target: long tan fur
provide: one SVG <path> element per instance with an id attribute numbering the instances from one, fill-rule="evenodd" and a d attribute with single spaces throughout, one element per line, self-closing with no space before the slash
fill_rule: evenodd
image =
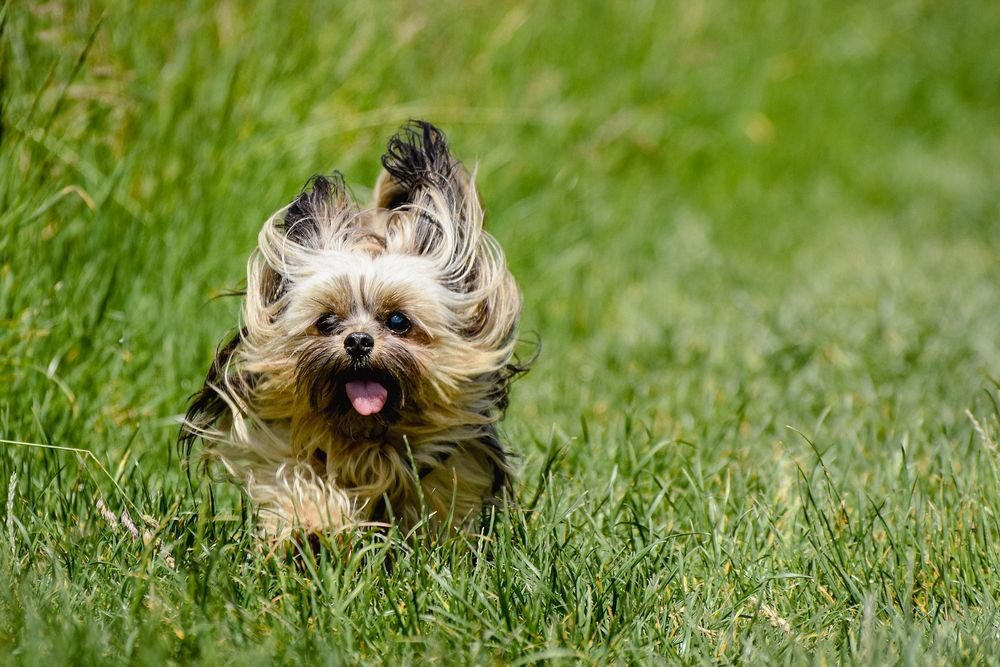
<path id="1" fill-rule="evenodd" d="M 266 221 L 248 265 L 242 329 L 218 353 L 204 386 L 189 409 L 180 438 L 188 444 L 201 436 L 207 456 L 220 462 L 259 508 L 263 535 L 281 540 L 295 533 L 336 532 L 348 527 L 394 519 L 407 527 L 426 516 L 456 528 L 472 526 L 482 507 L 499 502 L 510 490 L 511 466 L 494 426 L 505 410 L 508 383 L 519 369 L 514 360 L 515 331 L 521 308 L 521 297 L 498 242 L 483 229 L 484 214 L 472 178 L 450 154 L 444 136 L 430 124 L 414 122 L 390 140 L 371 209 L 358 210 L 339 178 L 315 177 L 299 198 Z M 356 376 L 375 380 L 389 389 L 386 407 L 375 415 L 360 415 L 344 397 L 345 383 Z M 345 352 L 346 337 L 355 331 L 372 336 L 371 355 L 359 361 Z M 390 330 L 388 317 L 404 314 L 407 331 Z"/>

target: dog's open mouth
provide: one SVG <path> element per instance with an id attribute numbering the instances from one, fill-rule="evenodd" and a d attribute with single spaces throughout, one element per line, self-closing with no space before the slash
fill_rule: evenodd
<path id="1" fill-rule="evenodd" d="M 341 409 L 365 418 L 377 417 L 382 421 L 394 419 L 401 392 L 399 384 L 391 375 L 379 369 L 371 368 L 360 368 L 351 370 L 337 377 L 338 390 L 336 404 Z"/>
<path id="2" fill-rule="evenodd" d="M 387 388 L 382 382 L 372 379 L 358 379 L 345 382 L 344 387 L 348 398 L 355 411 L 362 416 L 369 416 L 381 412 L 387 402 L 389 393 Z"/>

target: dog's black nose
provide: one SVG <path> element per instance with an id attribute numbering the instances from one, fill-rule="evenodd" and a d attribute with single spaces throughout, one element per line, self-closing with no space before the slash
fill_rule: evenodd
<path id="1" fill-rule="evenodd" d="M 374 346 L 374 340 L 372 336 L 366 333 L 360 332 L 352 332 L 346 336 L 344 343 L 345 349 L 350 356 L 355 359 L 359 359 L 368 356 L 371 352 Z"/>

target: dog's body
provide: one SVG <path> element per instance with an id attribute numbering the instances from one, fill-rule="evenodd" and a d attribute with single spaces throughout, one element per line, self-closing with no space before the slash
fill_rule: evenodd
<path id="1" fill-rule="evenodd" d="M 398 522 L 408 527 L 427 515 L 433 523 L 455 528 L 470 527 L 485 506 L 494 505 L 509 493 L 512 470 L 495 428 L 505 409 L 509 382 L 519 370 L 513 352 L 522 299 L 499 246 L 483 228 L 483 212 L 472 178 L 451 155 L 442 133 L 427 123 L 413 123 L 390 140 L 371 209 L 360 211 L 347 194 L 340 178 L 315 177 L 299 197 L 265 224 L 249 266 L 242 328 L 218 353 L 201 392 L 194 397 L 180 437 L 189 446 L 197 436 L 207 441 L 206 453 L 222 462 L 259 508 L 263 532 L 270 538 L 335 531 L 367 523 Z"/>

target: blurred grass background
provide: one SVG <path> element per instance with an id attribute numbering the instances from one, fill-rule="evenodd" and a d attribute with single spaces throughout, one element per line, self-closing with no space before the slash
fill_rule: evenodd
<path id="1" fill-rule="evenodd" d="M 990 662 L 998 653 L 998 376 L 1000 372 L 1000 5 L 981 2 L 414 3 L 191 2 L 5 2 L 0 11 L 0 438 L 89 450 L 94 458 L 26 445 L 1 445 L 0 488 L 6 501 L 0 567 L 11 589 L 0 603 L 0 652 L 12 661 L 205 661 L 239 650 L 264 662 L 330 656 L 330 660 L 575 661 Z M 460 551 L 332 558 L 304 571 L 254 552 L 234 490 L 196 477 L 190 485 L 170 447 L 187 397 L 199 386 L 217 343 L 236 322 L 238 302 L 212 298 L 241 282 L 258 228 L 314 173 L 340 169 L 360 200 L 368 198 L 386 139 L 408 118 L 428 119 L 445 129 L 458 156 L 477 168 L 490 221 L 526 294 L 523 328 L 542 339 L 543 355 L 515 389 L 505 435 L 524 455 L 524 494 L 540 500 L 483 561 Z M 146 516 L 154 540 L 145 546 L 100 517 L 96 500 Z"/>

